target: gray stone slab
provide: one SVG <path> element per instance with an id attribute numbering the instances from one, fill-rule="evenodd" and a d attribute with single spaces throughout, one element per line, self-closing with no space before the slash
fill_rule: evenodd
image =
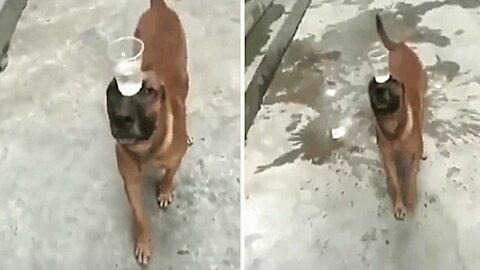
<path id="1" fill-rule="evenodd" d="M 131 35 L 139 16 L 147 7 L 148 1 L 108 0 L 103 1 L 91 0 L 31 0 L 21 17 L 11 43 L 9 67 L 0 75 L 0 269 L 49 269 L 54 270 L 75 269 L 239 269 L 240 261 L 240 100 L 239 56 L 240 14 L 238 0 L 167 1 L 178 13 L 183 23 L 188 41 L 190 81 L 191 85 L 187 105 L 189 129 L 195 144 L 188 150 L 177 176 L 175 202 L 165 211 L 159 211 L 155 201 L 154 188 L 155 179 L 147 175 L 145 181 L 145 200 L 153 231 L 153 257 L 148 267 L 142 268 L 135 262 L 130 210 L 116 165 L 113 140 L 109 131 L 105 105 L 105 90 L 112 76 L 111 66 L 106 55 L 107 40 L 120 35 Z"/>
<path id="2" fill-rule="evenodd" d="M 393 218 L 391 201 L 387 194 L 385 174 L 379 157 L 374 135 L 373 119 L 365 87 L 372 74 L 367 62 L 367 54 L 379 39 L 374 29 L 374 10 L 387 6 L 392 1 L 361 1 L 349 2 L 313 0 L 269 87 L 260 110 L 249 132 L 245 152 L 246 201 L 244 207 L 246 246 L 246 270 L 373 269 L 391 270 L 408 269 L 480 269 L 478 250 L 480 246 L 480 183 L 477 179 L 480 155 L 480 64 L 473 56 L 480 54 L 478 25 L 480 10 L 479 2 L 451 1 L 431 2 L 405 1 L 395 6 L 402 16 L 383 15 L 388 34 L 397 40 L 406 40 L 416 51 L 427 68 L 435 74 L 446 74 L 448 81 L 438 88 L 432 87 L 435 81 L 430 80 L 427 95 L 427 119 L 424 137 L 427 160 L 421 163 L 418 181 L 418 203 L 414 213 L 409 213 L 405 221 L 399 222 Z M 336 91 L 326 93 L 322 69 L 327 59 L 337 59 Z M 345 127 L 346 134 L 339 140 L 332 140 L 331 129 Z"/>
<path id="3" fill-rule="evenodd" d="M 286 0 L 276 0 L 269 8 L 255 25 L 248 36 L 245 39 L 245 85 L 249 84 L 262 61 L 267 51 L 288 17 L 296 1 Z M 247 87 L 243 90 L 246 91 Z"/>
<path id="4" fill-rule="evenodd" d="M 27 0 L 0 0 L 0 72 L 2 72 L 6 67 L 8 63 L 8 54 L 7 56 L 8 46 L 9 42 L 13 34 L 19 18 L 22 12 L 26 5 Z"/>
<path id="5" fill-rule="evenodd" d="M 247 36 L 251 29 L 257 22 L 268 8 L 274 0 L 253 0 L 251 1 L 246 1 L 245 4 L 245 36 Z"/>
<path id="6" fill-rule="evenodd" d="M 290 43 L 305 12 L 311 1 L 312 0 L 297 0 L 293 6 L 288 16 L 262 57 L 260 63 L 253 73 L 251 81 L 246 82 L 245 103 L 245 137 L 248 132 L 262 101 L 264 94 L 268 87 L 285 51 Z M 247 43 L 246 48 L 250 46 Z M 253 40 L 255 37 L 251 37 Z"/>

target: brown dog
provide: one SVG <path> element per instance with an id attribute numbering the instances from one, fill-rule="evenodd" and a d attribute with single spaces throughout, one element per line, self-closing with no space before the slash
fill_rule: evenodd
<path id="1" fill-rule="evenodd" d="M 142 63 L 145 79 L 140 92 L 130 97 L 124 96 L 120 93 L 115 78 L 110 84 L 107 90 L 107 107 L 112 135 L 117 140 L 116 151 L 118 167 L 123 180 L 126 193 L 133 212 L 134 224 L 136 228 L 136 239 L 135 256 L 140 263 L 146 264 L 151 256 L 151 235 L 149 223 L 145 212 L 143 200 L 143 184 L 141 172 L 145 165 L 149 163 L 152 167 L 159 170 L 164 168 L 165 172 L 157 200 L 160 207 L 165 208 L 171 203 L 174 186 L 174 177 L 188 146 L 189 139 L 187 134 L 185 102 L 188 90 L 187 55 L 185 34 L 178 17 L 174 11 L 167 7 L 163 0 L 152 0 L 150 8 L 140 18 L 135 34 L 145 45 Z"/>
<path id="2" fill-rule="evenodd" d="M 380 17 L 376 14 L 376 26 L 378 34 L 383 44 L 389 51 L 389 63 L 390 79 L 384 83 L 378 83 L 374 80 L 370 81 L 369 90 L 370 102 L 376 118 L 377 128 L 377 140 L 388 177 L 388 185 L 393 204 L 395 218 L 402 221 L 406 215 L 406 206 L 412 209 L 416 202 L 416 183 L 420 160 L 423 154 L 423 140 L 422 135 L 424 106 L 423 101 L 426 88 L 426 75 L 419 57 L 404 42 L 395 43 L 388 38 L 385 31 Z M 401 181 L 398 170 L 399 160 L 406 160 L 409 167 L 405 175 L 407 181 Z"/>

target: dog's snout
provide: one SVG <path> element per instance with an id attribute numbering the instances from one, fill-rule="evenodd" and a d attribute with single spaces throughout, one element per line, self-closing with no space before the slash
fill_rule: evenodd
<path id="1" fill-rule="evenodd" d="M 383 89 L 382 94 L 383 98 L 387 101 L 389 101 L 390 95 L 389 96 L 389 91 L 387 89 Z"/>
<path id="2" fill-rule="evenodd" d="M 390 99 L 390 94 L 388 90 L 389 89 L 382 88 L 382 87 L 377 89 L 377 95 L 376 95 L 378 100 L 384 102 L 388 102 Z"/>
<path id="3" fill-rule="evenodd" d="M 117 123 L 118 123 L 123 126 L 123 127 L 128 128 L 132 127 L 134 123 L 134 117 L 130 115 L 118 114 L 116 117 Z"/>

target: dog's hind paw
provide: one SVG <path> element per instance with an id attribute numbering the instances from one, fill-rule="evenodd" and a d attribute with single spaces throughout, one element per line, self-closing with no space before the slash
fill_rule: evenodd
<path id="1" fill-rule="evenodd" d="M 157 199 L 159 207 L 162 208 L 166 208 L 170 205 L 173 200 L 173 195 L 170 191 L 169 193 L 160 193 L 160 194 Z"/>

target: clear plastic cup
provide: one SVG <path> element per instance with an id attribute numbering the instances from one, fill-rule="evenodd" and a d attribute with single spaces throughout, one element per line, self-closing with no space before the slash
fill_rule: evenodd
<path id="1" fill-rule="evenodd" d="M 144 43 L 139 39 L 130 35 L 129 37 L 122 37 L 117 39 L 110 43 L 108 50 L 108 54 L 114 65 L 113 69 L 119 90 L 124 96 L 132 96 L 140 91 L 142 84 L 142 70 L 141 72 L 142 57 L 144 49 Z"/>
<path id="2" fill-rule="evenodd" d="M 436 89 L 441 89 L 445 86 L 447 82 L 447 78 L 445 74 L 443 72 L 436 70 L 438 71 L 429 71 L 427 75 L 428 75 L 428 82 L 429 86 L 433 86 Z"/>
<path id="3" fill-rule="evenodd" d="M 390 76 L 390 74 L 388 66 L 388 51 L 385 49 L 380 47 L 376 47 L 369 52 L 368 55 L 370 65 L 372 68 L 375 80 L 379 83 L 382 83 L 388 80 Z"/>
<path id="4" fill-rule="evenodd" d="M 323 61 L 323 65 L 322 70 L 324 78 L 325 87 L 325 91 L 326 95 L 330 96 L 334 96 L 336 93 L 336 88 L 337 84 L 335 78 L 337 72 L 338 72 L 337 68 L 337 64 L 335 60 L 332 60 L 328 59 Z"/>

